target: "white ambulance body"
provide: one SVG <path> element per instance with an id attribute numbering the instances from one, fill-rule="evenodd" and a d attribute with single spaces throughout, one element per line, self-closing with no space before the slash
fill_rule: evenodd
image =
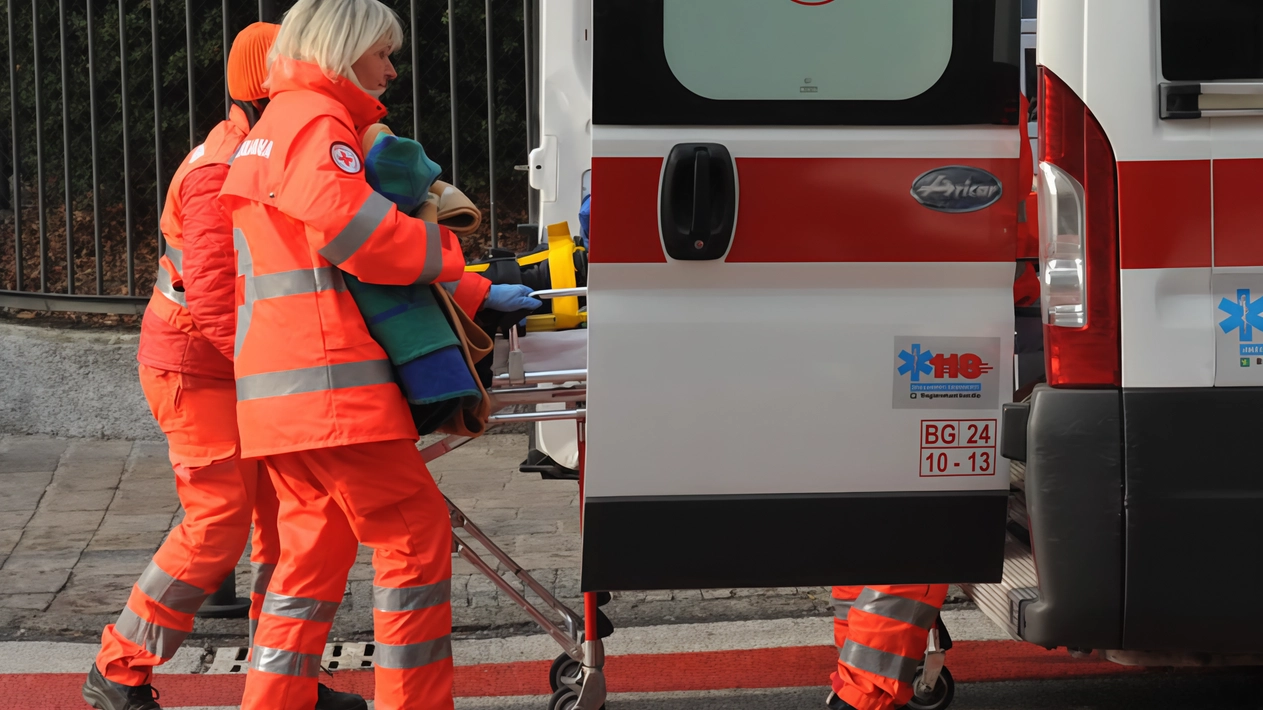
<path id="1" fill-rule="evenodd" d="M 543 0 L 543 146 L 532 162 L 543 222 L 575 221 L 589 167 L 593 194 L 583 587 L 590 590 L 960 581 L 995 621 L 1033 644 L 1100 650 L 1117 662 L 1177 664 L 1191 652 L 1263 652 L 1263 608 L 1194 601 L 1193 589 L 1221 594 L 1263 582 L 1263 478 L 1257 475 L 1256 405 L 1263 402 L 1263 204 L 1253 194 L 1263 175 L 1263 10 L 1232 0 L 1059 0 L 1036 7 L 1031 0 Z M 1017 170 L 1023 140 L 1032 141 L 1039 176 L 1043 343 L 1025 343 L 1025 352 L 1044 350 L 1048 383 L 1010 405 L 1015 382 L 1013 283 L 1019 201 L 1030 189 Z M 1039 127 L 1017 115 L 1018 86 L 1032 99 Z M 570 452 L 572 439 L 559 427 L 552 446 Z"/>

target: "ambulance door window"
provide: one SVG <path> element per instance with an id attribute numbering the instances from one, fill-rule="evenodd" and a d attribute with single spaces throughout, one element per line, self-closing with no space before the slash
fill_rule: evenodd
<path id="1" fill-rule="evenodd" d="M 1015 36 L 1020 32 L 1020 0 L 845 0 L 594 0 L 594 123 L 598 125 L 917 125 L 1015 124 L 1017 96 L 1011 88 L 1021 83 Z"/>
<path id="2" fill-rule="evenodd" d="M 902 4 L 883 2 L 836 3 L 836 7 L 798 8 L 764 0 L 664 0 L 663 43 L 668 67 L 683 86 L 698 96 L 720 100 L 906 100 L 928 91 L 944 73 L 952 56 L 952 34 L 943 30 L 952 23 L 952 3 L 942 1 Z M 756 29 L 765 45 L 778 48 L 772 53 L 752 52 L 748 43 L 733 39 Z"/>
<path id="3" fill-rule="evenodd" d="M 1161 59 L 1164 78 L 1170 81 L 1263 80 L 1263 7 L 1263 3 L 1243 0 L 1161 0 Z"/>

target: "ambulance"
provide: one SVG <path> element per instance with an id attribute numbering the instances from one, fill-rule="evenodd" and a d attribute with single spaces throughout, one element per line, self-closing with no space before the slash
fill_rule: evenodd
<path id="1" fill-rule="evenodd" d="M 1263 608 L 1237 598 L 1263 581 L 1263 491 L 1258 410 L 1263 398 L 1263 204 L 1254 194 L 1263 182 L 1263 5 L 1235 0 L 1057 0 L 945 0 L 542 0 L 540 144 L 529 160 L 543 223 L 574 222 L 584 195 L 592 196 L 587 292 L 589 330 L 582 587 L 588 591 L 957 582 L 1014 638 L 1139 666 L 1263 662 Z M 536 445 L 567 469 L 581 466 L 572 424 L 535 432 Z M 1013 284 L 1034 261 L 1039 301 L 1015 310 Z"/>

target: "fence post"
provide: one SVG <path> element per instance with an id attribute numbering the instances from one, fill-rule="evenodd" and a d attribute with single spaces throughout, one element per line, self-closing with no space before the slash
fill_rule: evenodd
<path id="1" fill-rule="evenodd" d="M 103 253 L 100 211 L 100 193 L 97 98 L 95 69 L 97 61 L 95 42 L 95 30 L 93 0 L 86 0 L 86 10 L 88 41 L 88 61 L 92 170 L 93 184 L 92 188 L 93 202 L 94 233 L 95 273 L 96 295 L 103 295 L 104 290 L 103 275 Z"/>
<path id="2" fill-rule="evenodd" d="M 449 63 L 451 127 L 452 184 L 459 187 L 459 152 L 458 101 L 456 59 L 454 0 L 448 0 Z"/>
<path id="3" fill-rule="evenodd" d="M 42 45 L 39 34 L 39 0 L 32 0 L 32 12 L 33 66 L 35 86 L 37 176 L 37 191 L 40 269 L 40 291 L 48 293 L 47 228 L 45 206 L 45 191 L 43 143 L 42 69 L 40 59 Z"/>
<path id="4" fill-rule="evenodd" d="M 15 290 L 24 290 L 23 255 L 21 232 L 21 197 L 20 193 L 21 183 L 20 176 L 21 156 L 19 138 L 17 102 L 18 92 L 16 67 L 14 9 L 11 0 L 7 5 L 9 66 L 11 109 L 12 165 L 11 201 L 14 217 L 15 280 Z"/>
<path id="5" fill-rule="evenodd" d="M 235 568 L 224 580 L 216 591 L 205 602 L 195 615 L 201 618 L 242 618 L 247 617 L 251 602 L 248 598 L 238 598 L 236 591 L 236 573 Z"/>
<path id="6" fill-rule="evenodd" d="M 135 272 L 133 229 L 130 159 L 129 114 L 125 0 L 118 0 L 119 14 L 120 71 L 123 156 L 124 169 L 123 173 L 125 225 L 127 295 L 135 296 Z"/>
<path id="7" fill-rule="evenodd" d="M 68 85 L 66 4 L 68 0 L 59 0 L 59 29 L 62 107 L 63 129 L 63 153 L 64 199 L 66 239 L 66 294 L 74 294 L 75 290 L 72 189 L 71 182 L 71 158 L 69 132 L 69 89 Z"/>
<path id="8" fill-rule="evenodd" d="M 485 0 L 486 28 L 487 106 L 488 144 L 489 220 L 489 232 L 491 248 L 498 247 L 498 236 L 496 212 L 496 185 L 495 164 L 496 160 L 495 139 L 495 74 L 494 70 L 495 54 L 493 46 L 493 17 L 492 0 Z"/>

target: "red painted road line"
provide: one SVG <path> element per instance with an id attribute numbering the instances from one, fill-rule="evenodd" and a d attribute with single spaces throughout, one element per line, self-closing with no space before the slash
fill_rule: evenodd
<path id="1" fill-rule="evenodd" d="M 801 647 L 669 654 L 614 656 L 607 659 L 606 670 L 610 692 L 655 692 L 825 686 L 836 662 L 836 650 L 828 646 Z M 1093 659 L 1073 659 L 1063 651 L 1048 651 L 1028 644 L 1010 641 L 960 641 L 948 654 L 947 665 L 958 682 L 1059 679 L 1129 673 L 1139 670 Z M 533 661 L 455 667 L 455 694 L 460 697 L 491 696 L 546 695 L 549 661 Z M 79 694 L 83 674 L 0 674 L 0 697 L 23 698 L 23 708 L 30 710 L 83 710 Z M 198 706 L 234 705 L 240 701 L 245 675 L 171 675 L 156 676 L 163 708 Z M 322 682 L 338 690 L 356 692 L 370 699 L 373 695 L 372 671 L 341 671 L 330 677 L 322 674 Z"/>

